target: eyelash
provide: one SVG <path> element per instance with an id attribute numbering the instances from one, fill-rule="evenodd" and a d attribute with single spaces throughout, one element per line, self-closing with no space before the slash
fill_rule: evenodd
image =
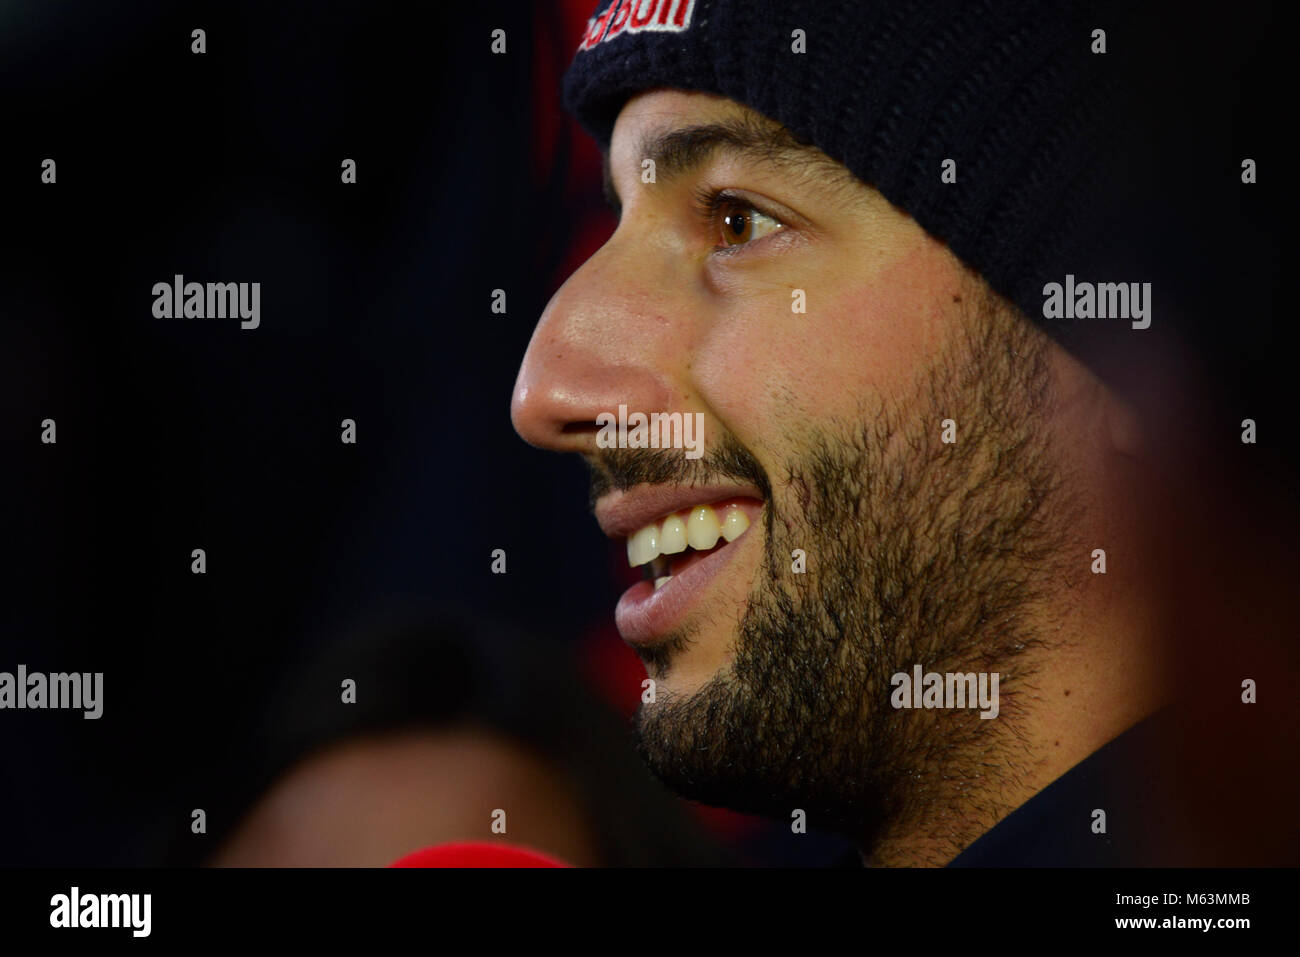
<path id="1" fill-rule="evenodd" d="M 692 191 L 693 208 L 707 229 L 711 231 L 714 237 L 718 236 L 719 214 L 723 209 L 731 207 L 755 211 L 780 224 L 783 229 L 786 225 L 780 217 L 724 188 L 717 188 L 699 184 Z M 722 255 L 735 255 L 749 247 L 760 245 L 774 234 L 770 234 L 759 239 L 740 244 L 728 244 L 719 242 L 714 248 L 714 253 Z"/>

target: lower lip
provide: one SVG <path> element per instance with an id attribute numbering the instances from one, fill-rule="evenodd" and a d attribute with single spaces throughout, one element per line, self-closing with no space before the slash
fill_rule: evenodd
<path id="1" fill-rule="evenodd" d="M 632 645 L 649 645 L 662 638 L 678 627 L 709 586 L 738 552 L 737 546 L 748 537 L 748 530 L 732 542 L 702 558 L 671 578 L 664 586 L 656 590 L 652 581 L 643 580 L 630 587 L 621 597 L 615 610 L 616 625 L 624 641 Z"/>

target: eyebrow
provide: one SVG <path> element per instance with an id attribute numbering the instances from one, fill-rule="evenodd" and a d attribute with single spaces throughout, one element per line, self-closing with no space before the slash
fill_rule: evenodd
<path id="1" fill-rule="evenodd" d="M 681 127 L 649 135 L 640 142 L 639 156 L 653 161 L 656 182 L 666 182 L 698 170 L 718 153 L 725 153 L 742 160 L 769 165 L 785 172 L 798 172 L 804 175 L 819 173 L 834 181 L 844 182 L 852 178 L 847 170 L 813 146 L 801 140 L 787 128 L 759 118 L 746 116 L 704 124 Z M 607 150 L 601 163 L 604 198 L 616 214 L 621 213 L 621 202 L 613 181 Z"/>

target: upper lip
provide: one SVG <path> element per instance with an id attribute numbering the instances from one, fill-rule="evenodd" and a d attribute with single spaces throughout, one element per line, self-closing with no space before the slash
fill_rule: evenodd
<path id="1" fill-rule="evenodd" d="M 704 486 L 640 486 L 624 491 L 615 491 L 604 496 L 595 504 L 595 517 L 605 535 L 611 538 L 627 538 L 642 528 L 671 513 L 732 498 L 745 497 L 762 500 L 761 492 L 753 485 L 708 485 Z"/>

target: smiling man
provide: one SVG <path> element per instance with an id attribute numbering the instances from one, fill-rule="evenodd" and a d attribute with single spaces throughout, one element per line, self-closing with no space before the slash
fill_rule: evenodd
<path id="1" fill-rule="evenodd" d="M 1138 564 L 1146 544 L 1138 502 L 1143 441 L 1133 410 L 1065 346 L 1073 330 L 1043 319 L 1043 286 L 1080 268 L 1101 181 L 1097 122 L 1112 89 L 1088 19 L 1039 11 L 1037 4 L 888 3 L 612 2 L 596 10 L 566 80 L 566 102 L 607 151 L 606 193 L 620 214 L 616 232 L 556 293 L 540 320 L 519 373 L 511 411 L 516 429 L 530 444 L 583 456 L 591 469 L 595 518 L 645 574 L 617 603 L 616 623 L 656 683 L 655 700 L 638 711 L 639 747 L 660 778 L 689 798 L 835 830 L 852 837 L 867 863 L 892 864 L 1116 862 L 1118 851 L 1087 820 L 1164 700 L 1155 596 L 1097 571 L 1097 544 Z M 702 416 L 705 454 L 600 441 L 600 424 L 620 409 Z"/>

